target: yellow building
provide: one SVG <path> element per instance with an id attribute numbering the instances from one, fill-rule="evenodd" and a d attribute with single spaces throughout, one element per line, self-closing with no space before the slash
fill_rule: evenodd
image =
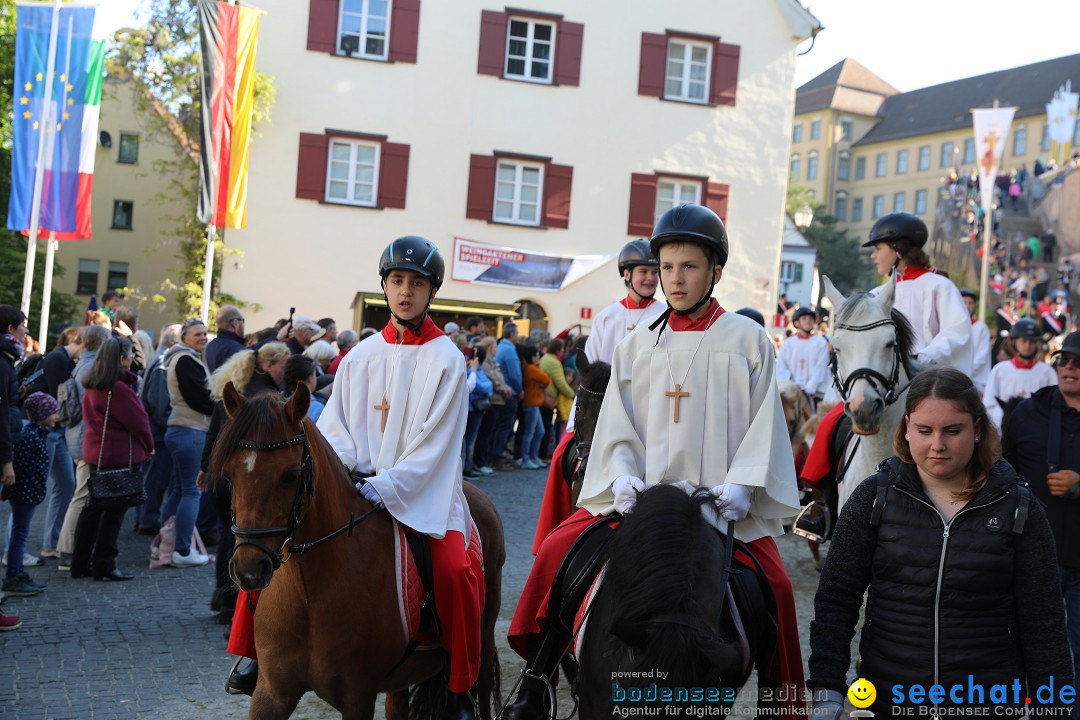
<path id="1" fill-rule="evenodd" d="M 1045 105 L 1061 85 L 1071 79 L 1074 87 L 1080 86 L 1080 54 L 1078 54 L 901 93 L 852 59 L 844 60 L 797 89 L 790 168 L 793 180 L 813 191 L 814 195 L 853 237 L 864 237 L 876 219 L 893 211 L 913 212 L 924 217 L 931 227 L 939 190 L 952 169 L 962 174 L 975 170 L 975 143 L 970 109 L 992 106 L 995 100 L 1002 106 L 1017 106 L 1002 165 L 1002 172 L 1023 167 L 1032 172 L 1036 163 L 1061 158 L 1069 149 L 1050 143 Z M 1073 143 L 1080 141 L 1080 123 Z"/>

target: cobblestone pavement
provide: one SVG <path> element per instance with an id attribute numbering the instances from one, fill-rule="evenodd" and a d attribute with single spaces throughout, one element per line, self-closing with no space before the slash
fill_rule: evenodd
<path id="1" fill-rule="evenodd" d="M 121 534 L 119 566 L 137 577 L 123 584 L 72 579 L 57 570 L 55 560 L 28 570 L 36 581 L 46 583 L 49 589 L 34 598 L 8 598 L 3 605 L 4 612 L 22 615 L 23 628 L 0 635 L 0 717 L 33 720 L 160 718 L 186 720 L 247 717 L 248 697 L 228 696 L 222 689 L 233 658 L 225 653 L 224 627 L 216 623 L 207 603 L 213 584 L 213 567 L 147 569 L 150 538 L 132 533 L 130 515 Z M 507 565 L 504 570 L 502 612 L 497 630 L 503 674 L 503 692 L 508 694 L 523 664 L 505 644 L 505 633 L 531 564 L 531 543 L 546 474 L 537 470 L 503 473 L 476 482 L 498 505 L 507 531 Z M 778 542 L 795 586 L 805 661 L 808 656 L 808 630 L 817 578 L 804 543 L 789 535 Z M 341 716 L 309 692 L 293 717 L 316 720 Z M 28 544 L 31 552 L 38 552 L 44 507 L 37 511 Z M 7 503 L 0 510 L 0 522 L 6 523 Z M 564 703 L 563 714 L 571 707 Z"/>

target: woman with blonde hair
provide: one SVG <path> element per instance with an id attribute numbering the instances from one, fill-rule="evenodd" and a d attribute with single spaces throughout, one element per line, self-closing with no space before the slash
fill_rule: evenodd
<path id="1" fill-rule="evenodd" d="M 323 340 L 316 340 L 304 350 L 303 354 L 311 359 L 316 363 L 320 370 L 319 374 L 325 374 L 328 370 L 330 363 L 338 356 L 330 343 Z"/>
<path id="2" fill-rule="evenodd" d="M 809 688 L 813 689 L 814 717 L 829 720 L 842 716 L 851 645 L 864 595 L 868 597 L 859 648 L 861 677 L 883 689 L 871 711 L 896 714 L 895 703 L 915 714 L 932 708 L 934 716 L 957 714 L 961 702 L 983 706 L 993 704 L 990 695 L 958 699 L 954 692 L 931 701 L 915 693 L 915 686 L 957 688 L 1027 685 L 1027 690 L 1000 703 L 1010 712 L 1024 710 L 1024 697 L 1035 698 L 1039 686 L 1067 687 L 1074 682 L 1053 536 L 1044 508 L 1001 455 L 1000 438 L 969 376 L 955 369 L 941 366 L 919 372 L 908 388 L 904 415 L 893 441 L 896 455 L 882 462 L 877 473 L 860 484 L 843 507 L 820 578 L 810 632 Z M 1060 714 L 1064 698 L 1042 696 L 1043 712 Z"/>
<path id="3" fill-rule="evenodd" d="M 197 484 L 200 490 L 207 490 L 207 468 L 218 435 L 228 420 L 222 400 L 226 386 L 231 382 L 239 393 L 247 399 L 263 393 L 279 393 L 287 360 L 291 354 L 286 343 L 274 341 L 263 345 L 256 350 L 247 349 L 236 352 L 212 374 L 210 381 L 210 394 L 214 405 L 201 458 Z M 228 565 L 234 546 L 234 538 L 230 531 L 220 534 L 215 560 L 216 578 L 215 589 L 211 598 L 211 609 L 222 612 L 222 620 L 227 622 L 231 616 L 235 605 L 236 591 L 228 573 Z M 232 526 L 231 488 L 227 482 L 214 482 L 209 490 L 211 502 L 224 528 Z"/>

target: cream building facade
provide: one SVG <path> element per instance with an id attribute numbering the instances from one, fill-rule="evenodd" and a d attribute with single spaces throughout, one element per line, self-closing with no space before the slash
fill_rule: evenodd
<path id="1" fill-rule="evenodd" d="M 426 236 L 439 246 L 447 262 L 447 277 L 434 312 L 437 322 L 477 313 L 502 318 L 519 312 L 553 333 L 579 322 L 587 329 L 598 310 L 625 294 L 613 257 L 628 240 L 647 235 L 657 214 L 678 201 L 695 200 L 715 208 L 726 220 L 733 252 L 716 295 L 727 307 L 773 308 L 778 289 L 797 44 L 820 25 L 796 0 L 741 3 L 736 0 L 683 0 L 668 3 L 576 2 L 557 0 L 512 8 L 471 0 L 448 4 L 410 0 L 265 0 L 257 67 L 275 78 L 277 98 L 272 121 L 251 146 L 248 227 L 228 232 L 228 243 L 244 256 L 225 260 L 221 289 L 262 307 L 247 313 L 249 329 L 268 324 L 295 306 L 301 315 L 336 317 L 339 327 L 385 323 L 377 268 L 380 255 L 391 239 L 408 234 Z"/>
<path id="2" fill-rule="evenodd" d="M 855 239 L 867 235 L 875 219 L 894 211 L 915 212 L 932 226 L 938 195 L 950 172 L 971 173 L 975 168 L 975 145 L 970 108 L 990 107 L 995 99 L 1003 106 L 1017 106 L 1000 172 L 1026 167 L 1030 173 L 1038 160 L 1042 163 L 1070 152 L 1072 146 L 1062 148 L 1050 143 L 1045 105 L 1059 87 L 1071 79 L 1074 87 L 1080 84 L 1080 54 L 901 93 L 852 59 L 845 60 L 798 88 L 789 168 L 793 180 L 815 191 L 815 196 Z M 807 160 L 811 152 L 821 159 L 814 178 Z M 814 122 L 820 123 L 822 137 L 814 141 L 809 138 Z M 1080 141 L 1079 125 L 1073 145 Z"/>

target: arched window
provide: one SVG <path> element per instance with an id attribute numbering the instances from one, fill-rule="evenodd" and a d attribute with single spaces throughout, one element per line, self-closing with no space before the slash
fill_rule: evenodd
<path id="1" fill-rule="evenodd" d="M 815 180 L 818 172 L 818 155 L 817 151 L 812 151 L 808 154 L 807 173 L 807 180 Z"/>
<path id="2" fill-rule="evenodd" d="M 794 153 L 796 154 L 792 154 L 790 162 L 790 173 L 791 177 L 796 179 L 799 177 L 800 169 L 800 157 L 798 153 Z"/>
<path id="3" fill-rule="evenodd" d="M 851 161 L 851 153 L 845 150 L 840 152 L 838 156 L 837 173 L 837 179 L 843 181 L 849 181 Z"/>
<path id="4" fill-rule="evenodd" d="M 842 191 L 837 191 L 834 204 L 834 215 L 838 221 L 846 221 L 847 217 L 847 212 L 848 196 L 846 192 Z"/>

